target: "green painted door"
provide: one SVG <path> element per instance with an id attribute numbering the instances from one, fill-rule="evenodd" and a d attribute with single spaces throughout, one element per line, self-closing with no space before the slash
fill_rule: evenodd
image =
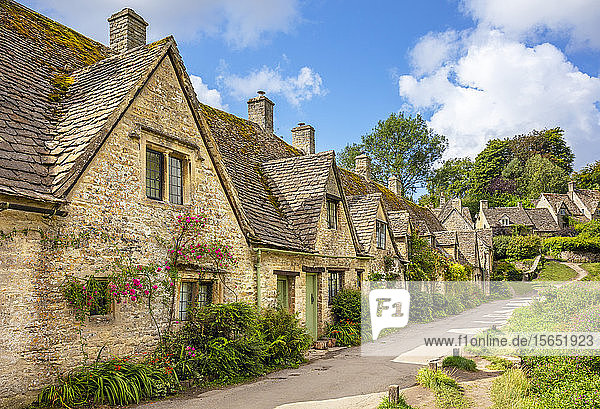
<path id="1" fill-rule="evenodd" d="M 306 327 L 309 334 L 313 337 L 313 341 L 317 339 L 317 274 L 307 274 L 306 279 Z"/>

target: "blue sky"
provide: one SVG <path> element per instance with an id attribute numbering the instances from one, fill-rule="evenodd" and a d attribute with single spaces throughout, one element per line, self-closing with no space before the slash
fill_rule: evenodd
<path id="1" fill-rule="evenodd" d="M 306 0 L 182 0 L 166 2 L 159 0 L 108 0 L 102 1 L 26 0 L 25 4 L 101 42 L 108 43 L 108 16 L 124 7 L 132 7 L 149 22 L 149 41 L 174 34 L 200 100 L 246 118 L 246 101 L 262 88 L 275 103 L 275 132 L 290 142 L 290 129 L 300 121 L 315 126 L 318 150 L 341 149 L 348 143 L 357 141 L 390 113 L 401 111 L 423 114 L 435 130 L 446 135 L 450 144 L 446 157 L 475 156 L 490 138 L 508 136 L 546 127 L 562 126 L 575 153 L 577 168 L 600 157 L 600 86 L 599 71 L 600 51 L 600 2 L 596 0 L 467 0 L 378 1 Z"/>

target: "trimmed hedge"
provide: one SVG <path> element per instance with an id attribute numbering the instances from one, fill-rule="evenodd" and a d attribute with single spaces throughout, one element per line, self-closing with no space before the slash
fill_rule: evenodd
<path id="1" fill-rule="evenodd" d="M 496 260 L 510 259 L 519 260 L 533 258 L 539 254 L 542 246 L 542 239 L 538 236 L 534 235 L 520 236 L 509 236 L 501 235 L 493 238 L 494 258 Z"/>

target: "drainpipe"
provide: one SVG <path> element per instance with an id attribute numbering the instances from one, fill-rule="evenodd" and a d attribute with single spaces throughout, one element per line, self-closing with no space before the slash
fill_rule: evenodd
<path id="1" fill-rule="evenodd" d="M 256 276 L 257 284 L 257 306 L 260 311 L 261 305 L 262 292 L 261 289 L 261 270 L 260 272 L 261 266 L 261 250 L 263 249 L 258 248 L 260 249 L 255 249 L 257 252 L 257 262 L 255 266 L 256 270 L 257 278 Z"/>

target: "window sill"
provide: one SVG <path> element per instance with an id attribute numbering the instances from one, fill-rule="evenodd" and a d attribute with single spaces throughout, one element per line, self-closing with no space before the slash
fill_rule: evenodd
<path id="1" fill-rule="evenodd" d="M 143 201 L 145 204 L 163 207 L 166 208 L 174 208 L 185 209 L 190 207 L 190 204 L 186 203 L 182 204 L 175 204 L 168 201 L 144 197 Z"/>

